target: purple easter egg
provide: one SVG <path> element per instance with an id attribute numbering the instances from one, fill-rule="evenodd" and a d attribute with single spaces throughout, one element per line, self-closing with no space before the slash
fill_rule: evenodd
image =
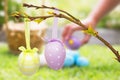
<path id="1" fill-rule="evenodd" d="M 45 47 L 45 56 L 47 63 L 49 67 L 55 70 L 57 70 L 63 67 L 64 62 L 66 54 L 65 49 L 62 42 L 59 40 L 52 40 L 49 42 L 48 43 Z"/>
<path id="2" fill-rule="evenodd" d="M 66 41 L 65 42 L 66 47 L 72 50 L 76 50 L 79 49 L 79 48 L 81 44 L 79 39 L 73 36 L 68 40 Z"/>

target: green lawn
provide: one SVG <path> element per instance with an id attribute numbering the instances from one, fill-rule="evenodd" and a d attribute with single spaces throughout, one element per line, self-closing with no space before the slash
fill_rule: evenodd
<path id="1" fill-rule="evenodd" d="M 120 80 L 120 64 L 116 61 L 114 60 L 114 56 L 110 50 L 104 46 L 92 45 L 87 45 L 81 48 L 80 51 L 81 52 L 80 55 L 88 58 L 90 62 L 90 65 L 86 67 L 78 67 L 74 66 L 72 67 L 64 68 L 58 71 L 54 71 L 54 70 L 47 68 L 49 67 L 44 67 L 40 68 L 38 72 L 35 75 L 28 77 L 24 75 L 19 71 L 17 63 L 18 55 L 14 55 L 9 52 L 7 46 L 5 45 L 1 45 L 0 48 L 0 80 Z M 116 49 L 120 51 L 120 46 L 114 46 Z"/>

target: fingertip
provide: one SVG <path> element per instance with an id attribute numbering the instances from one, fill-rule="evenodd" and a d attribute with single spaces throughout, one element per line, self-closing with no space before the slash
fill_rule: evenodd
<path id="1" fill-rule="evenodd" d="M 62 42 L 66 41 L 64 40 L 66 39 L 62 38 Z"/>
<path id="2" fill-rule="evenodd" d="M 69 40 L 70 36 L 66 36 L 65 40 Z"/>

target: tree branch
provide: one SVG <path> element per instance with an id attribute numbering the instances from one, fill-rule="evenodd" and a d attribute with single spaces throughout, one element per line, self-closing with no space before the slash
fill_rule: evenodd
<path id="1" fill-rule="evenodd" d="M 49 7 L 44 5 L 40 6 L 37 6 L 30 4 L 23 3 L 23 7 L 33 8 L 40 9 L 44 9 L 42 8 L 47 9 L 57 10 L 66 14 L 72 18 L 77 21 L 79 21 L 79 19 L 77 19 L 73 16 L 67 12 L 63 10 L 53 7 Z"/>
<path id="2" fill-rule="evenodd" d="M 18 18 L 29 18 L 31 20 L 40 19 L 40 18 L 44 20 L 48 18 L 55 17 L 63 18 L 68 20 L 72 22 L 77 24 L 83 28 L 83 30 L 88 30 L 88 27 L 83 24 L 82 24 L 80 20 L 72 16 L 72 15 L 65 11 L 58 9 L 54 7 L 49 7 L 44 5 L 40 6 L 29 5 L 29 4 L 24 3 L 23 6 L 26 7 L 30 8 L 43 9 L 50 9 L 57 10 L 64 13 L 65 14 L 59 13 L 61 14 L 52 13 L 52 15 L 46 16 L 40 16 L 34 17 L 28 16 L 24 16 L 19 13 L 18 13 L 15 15 L 14 16 Z M 99 35 L 98 33 L 94 32 L 95 33 L 96 33 L 94 37 L 95 37 L 105 44 L 114 54 L 115 55 L 118 62 L 120 62 L 120 57 L 119 52 L 114 49 L 111 45 L 110 43 L 109 43 L 100 36 Z"/>
<path id="3" fill-rule="evenodd" d="M 96 35 L 96 39 L 97 38 L 102 42 L 114 53 L 117 58 L 114 58 L 120 62 L 120 57 L 119 52 L 114 49 L 110 44 L 111 43 L 109 43 L 100 36 L 98 35 Z"/>

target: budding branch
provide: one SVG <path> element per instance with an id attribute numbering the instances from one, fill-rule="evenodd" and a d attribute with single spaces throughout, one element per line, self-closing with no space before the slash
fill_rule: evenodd
<path id="1" fill-rule="evenodd" d="M 57 10 L 61 13 L 58 14 L 53 12 L 49 15 L 47 16 L 38 16 L 34 17 L 30 16 L 26 15 L 28 16 L 23 16 L 22 14 L 18 13 L 15 14 L 17 15 L 13 15 L 17 18 L 29 18 L 31 21 L 37 19 L 43 19 L 43 20 L 53 17 L 57 17 L 66 19 L 82 27 L 83 30 L 88 30 L 88 26 L 85 26 L 85 25 L 81 23 L 81 21 L 73 16 L 67 12 L 63 10 L 53 7 L 49 7 L 44 5 L 40 6 L 37 6 L 29 4 L 24 3 L 23 6 L 24 7 L 30 8 L 41 9 L 48 9 Z M 120 57 L 119 52 L 114 49 L 111 45 L 110 43 L 109 43 L 105 40 L 98 34 L 97 34 L 93 37 L 95 37 L 105 44 L 114 54 L 116 57 L 115 59 L 119 62 L 120 62 Z"/>

